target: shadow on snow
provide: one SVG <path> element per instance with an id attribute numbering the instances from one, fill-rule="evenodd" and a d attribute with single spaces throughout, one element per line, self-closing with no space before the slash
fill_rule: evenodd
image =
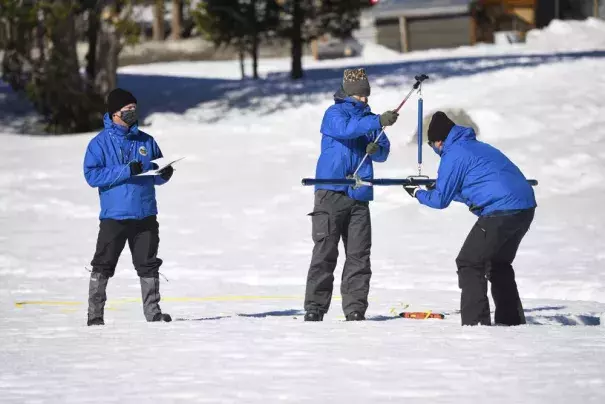
<path id="1" fill-rule="evenodd" d="M 283 108 L 290 108 L 308 102 L 317 103 L 317 94 L 325 94 L 327 102 L 331 100 L 331 94 L 340 86 L 343 69 L 347 66 L 335 68 L 315 68 L 306 70 L 304 79 L 297 81 L 289 80 L 289 72 L 269 73 L 266 78 L 255 81 L 250 79 L 239 80 L 164 76 L 158 75 L 119 74 L 119 85 L 133 92 L 140 101 L 140 111 L 143 118 L 155 113 L 171 112 L 177 114 L 182 114 L 189 109 L 207 103 L 220 110 L 240 109 L 252 111 L 261 114 L 269 114 Z M 375 87 L 400 87 L 403 94 L 410 88 L 414 81 L 413 77 L 420 73 L 427 73 L 432 79 L 428 82 L 454 77 L 469 76 L 482 73 L 512 68 L 527 67 L 556 63 L 584 58 L 605 58 L 605 51 L 592 51 L 590 52 L 562 53 L 545 55 L 518 55 L 471 57 L 385 63 L 366 66 L 370 78 Z M 213 114 L 214 118 L 199 118 L 204 122 L 213 122 L 219 119 Z"/>
<path id="2" fill-rule="evenodd" d="M 212 123 L 219 120 L 220 113 L 233 109 L 248 110 L 262 115 L 269 114 L 281 109 L 290 108 L 305 103 L 317 103 L 317 95 L 324 94 L 327 101 L 331 101 L 333 92 L 340 86 L 343 69 L 349 66 L 334 68 L 313 68 L 305 70 L 305 78 L 298 81 L 289 80 L 289 72 L 269 73 L 266 78 L 255 81 L 250 79 L 238 80 L 205 78 L 177 77 L 158 75 L 128 74 L 119 74 L 118 85 L 132 91 L 139 100 L 139 109 L 143 120 L 155 113 L 169 113 L 182 114 L 190 109 L 205 104 L 219 111 L 210 117 L 195 117 L 202 122 Z M 426 72 L 432 79 L 428 82 L 454 77 L 469 76 L 482 73 L 512 68 L 528 67 L 587 58 L 605 58 L 605 51 L 591 51 L 536 55 L 514 55 L 452 58 L 412 61 L 405 61 L 365 65 L 374 87 L 401 87 L 402 94 L 412 87 L 414 75 Z M 15 94 L 6 83 L 0 83 L 0 125 L 8 127 L 18 127 L 17 118 L 31 112 L 31 106 L 22 94 Z"/>

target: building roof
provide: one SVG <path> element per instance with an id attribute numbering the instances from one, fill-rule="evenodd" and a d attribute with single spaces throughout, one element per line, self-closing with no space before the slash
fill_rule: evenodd
<path id="1" fill-rule="evenodd" d="M 406 16 L 407 17 L 420 17 L 459 14 L 464 14 L 469 13 L 469 6 L 472 0 L 381 0 L 378 4 L 371 8 L 370 13 L 375 18 L 382 18 Z"/>

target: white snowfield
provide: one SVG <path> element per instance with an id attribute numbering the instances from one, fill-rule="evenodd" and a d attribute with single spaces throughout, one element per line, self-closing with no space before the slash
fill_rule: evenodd
<path id="1" fill-rule="evenodd" d="M 423 207 L 397 187 L 377 188 L 373 211 L 373 276 L 367 322 L 344 323 L 337 282 L 332 307 L 323 323 L 303 323 L 302 304 L 311 249 L 309 213 L 312 209 L 313 189 L 299 185 L 301 177 L 313 177 L 320 142 L 319 125 L 339 81 L 332 78 L 351 61 L 310 64 L 309 79 L 294 85 L 287 80 L 288 61 L 262 61 L 263 81 L 238 83 L 237 63 L 184 63 L 129 67 L 122 78 L 124 87 L 134 84 L 151 133 L 169 159 L 183 156 L 170 183 L 158 188 L 161 271 L 170 281 L 162 281 L 163 310 L 181 321 L 159 324 L 144 323 L 138 282 L 127 248 L 109 285 L 104 327 L 86 327 L 88 272 L 98 233 L 98 196 L 83 179 L 82 162 L 86 146 L 94 134 L 59 137 L 32 137 L 1 133 L 0 188 L 0 403 L 503 403 L 604 403 L 605 399 L 605 255 L 603 244 L 605 189 L 605 59 L 600 52 L 562 58 L 487 57 L 470 62 L 444 51 L 440 60 L 433 51 L 434 62 L 364 62 L 373 81 L 371 105 L 377 113 L 396 106 L 413 82 L 413 74 L 426 73 L 432 76 L 423 89 L 426 114 L 441 108 L 464 108 L 479 125 L 482 139 L 501 149 L 530 177 L 541 181 L 535 189 L 539 206 L 534 223 L 521 247 L 514 265 L 529 325 L 517 327 L 461 327 L 455 258 L 476 217 L 456 203 L 442 212 Z M 416 145 L 410 140 L 416 127 L 416 100 L 413 96 L 388 134 L 393 145 L 388 162 L 375 165 L 376 177 L 395 178 L 416 174 Z M 408 305 L 407 310 L 446 313 L 445 320 L 413 320 L 394 317 Z M 424 174 L 435 176 L 439 159 L 425 145 Z M 335 276 L 339 279 L 344 257 L 342 253 Z"/>

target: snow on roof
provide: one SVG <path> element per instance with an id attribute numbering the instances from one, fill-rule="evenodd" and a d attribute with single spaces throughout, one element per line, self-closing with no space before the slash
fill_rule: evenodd
<path id="1" fill-rule="evenodd" d="M 371 9 L 371 15 L 376 18 L 403 16 L 413 17 L 417 16 L 446 15 L 468 13 L 471 0 L 381 0 L 378 4 Z"/>

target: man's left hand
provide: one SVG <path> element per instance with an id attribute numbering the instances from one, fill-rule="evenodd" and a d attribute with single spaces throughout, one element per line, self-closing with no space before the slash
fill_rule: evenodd
<path id="1" fill-rule="evenodd" d="M 167 166 L 158 173 L 163 180 L 165 181 L 169 181 L 173 174 L 174 170 L 175 169 L 171 166 Z"/>
<path id="2" fill-rule="evenodd" d="M 373 142 L 372 142 L 368 144 L 366 148 L 366 152 L 368 155 L 372 155 L 379 151 L 380 147 L 377 143 Z"/>

